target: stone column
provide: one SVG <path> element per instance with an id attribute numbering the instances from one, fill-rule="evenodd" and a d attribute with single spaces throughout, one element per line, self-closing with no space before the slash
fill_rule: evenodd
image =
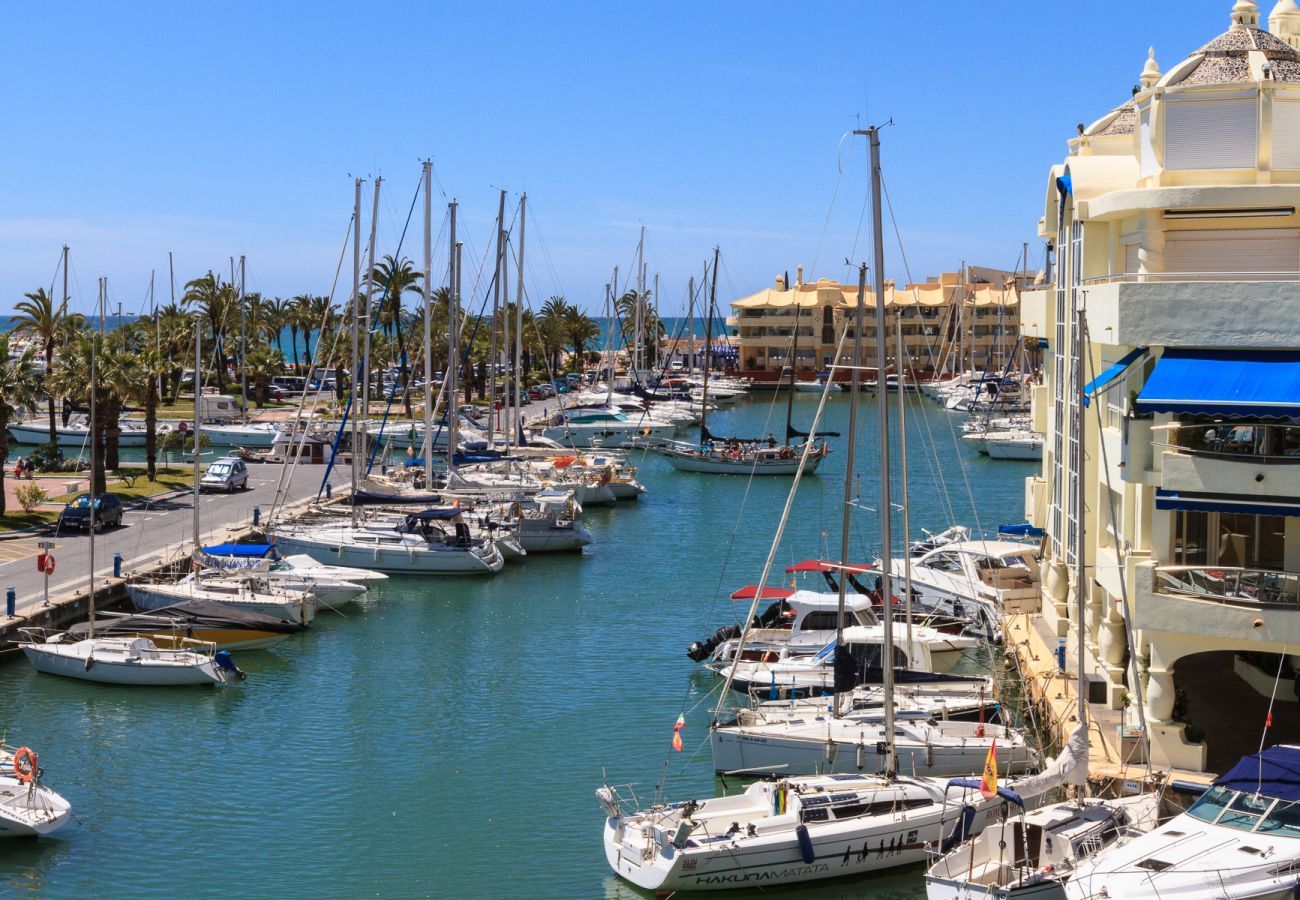
<path id="1" fill-rule="evenodd" d="M 1149 676 L 1145 691 L 1145 702 L 1148 721 L 1153 724 L 1166 724 L 1171 722 L 1175 701 L 1175 690 L 1172 664 L 1167 666 L 1156 642 L 1153 638 L 1150 647 L 1150 665 L 1148 670 Z"/>
<path id="2" fill-rule="evenodd" d="M 1141 214 L 1139 227 L 1141 238 L 1141 242 L 1138 249 L 1139 271 L 1144 275 L 1152 273 L 1161 273 L 1165 271 L 1165 234 L 1162 221 L 1155 213 L 1148 211 Z"/>

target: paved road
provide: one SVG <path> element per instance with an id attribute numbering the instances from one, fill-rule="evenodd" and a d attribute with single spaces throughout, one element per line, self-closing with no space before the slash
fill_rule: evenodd
<path id="1" fill-rule="evenodd" d="M 95 569 L 97 577 L 111 576 L 115 552 L 123 555 L 123 574 L 188 550 L 192 535 L 193 496 L 188 494 L 154 503 L 148 508 L 128 508 L 123 526 L 106 529 L 95 540 Z M 43 538 L 29 538 L 0 542 L 0 591 L 11 585 L 17 589 L 17 612 L 42 604 L 44 577 L 35 570 L 35 557 L 41 552 L 37 545 L 39 540 L 55 541 L 56 572 L 48 578 L 51 598 L 88 586 L 89 540 L 84 531 Z M 208 494 L 201 495 L 200 526 L 207 544 L 226 539 L 228 529 L 251 525 L 255 505 L 266 515 L 273 504 L 282 466 L 251 465 L 249 489 L 232 495 Z M 325 467 L 301 465 L 295 471 L 287 492 L 289 503 L 314 497 L 319 486 Z M 345 485 L 350 471 L 336 467 L 331 479 L 336 487 Z"/>

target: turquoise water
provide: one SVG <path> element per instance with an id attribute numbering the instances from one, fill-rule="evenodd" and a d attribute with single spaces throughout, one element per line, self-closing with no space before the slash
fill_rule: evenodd
<path id="1" fill-rule="evenodd" d="M 10 742 L 36 748 L 49 785 L 71 800 L 78 820 L 52 839 L 0 845 L 0 891 L 59 897 L 128 892 L 133 896 L 234 896 L 641 897 L 608 874 L 600 842 L 602 816 L 593 793 L 606 770 L 611 783 L 637 782 L 644 796 L 666 770 L 672 799 L 711 795 L 716 789 L 705 741 L 713 681 L 685 658 L 686 645 L 735 617 L 727 593 L 757 578 L 790 481 L 689 476 L 651 457 L 641 467 L 649 492 L 638 504 L 588 511 L 584 520 L 598 540 L 584 557 L 535 557 L 488 580 L 391 579 L 365 603 L 267 651 L 235 654 L 250 680 L 231 689 L 120 689 L 36 676 L 24 661 L 0 667 L 0 724 Z M 1024 464 L 994 463 L 951 447 L 957 419 L 926 404 L 957 520 L 976 525 L 954 453 L 959 451 L 986 530 L 1022 518 Z M 838 545 L 845 439 L 816 477 L 804 481 L 778 561 L 780 567 Z M 938 530 L 951 523 L 920 417 L 911 418 L 912 527 Z M 919 873 L 764 892 L 764 897 L 921 897 Z M 716 430 L 764 434 L 784 427 L 784 396 L 774 406 L 763 397 L 717 417 Z M 868 402 L 862 412 L 861 504 L 876 506 L 875 407 Z M 854 511 L 855 557 L 874 556 L 877 515 L 865 509 Z M 685 753 L 670 751 L 673 721 L 686 709 Z M 845 429 L 847 402 L 838 397 L 830 403 L 828 427 Z M 796 399 L 795 426 L 808 426 L 816 400 Z"/>

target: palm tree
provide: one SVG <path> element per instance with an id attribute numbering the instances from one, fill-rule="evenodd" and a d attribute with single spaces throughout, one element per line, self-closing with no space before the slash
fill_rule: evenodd
<path id="1" fill-rule="evenodd" d="M 162 354 L 168 365 L 167 375 L 172 383 L 171 394 L 163 398 L 166 405 L 174 405 L 178 399 L 184 370 L 193 342 L 194 318 L 173 303 L 161 308 L 158 314 L 159 342 L 162 350 Z"/>
<path id="2" fill-rule="evenodd" d="M 567 337 L 567 319 L 571 307 L 562 296 L 552 296 L 544 304 L 538 318 L 538 326 L 544 354 L 549 368 L 552 373 L 560 368 L 560 357 L 563 352 Z"/>
<path id="3" fill-rule="evenodd" d="M 286 302 L 284 324 L 290 329 L 291 349 L 295 370 L 297 372 L 300 361 L 298 350 L 297 338 L 300 327 L 306 327 L 310 336 L 310 327 L 307 321 L 311 303 L 313 298 L 308 295 L 297 295 Z"/>
<path id="4" fill-rule="evenodd" d="M 384 286 L 379 308 L 379 320 L 388 335 L 390 328 L 395 331 L 401 369 L 398 376 L 405 385 L 407 381 L 407 356 L 401 328 L 402 322 L 401 297 L 403 293 L 422 293 L 421 283 L 424 275 L 414 269 L 412 261 L 404 257 L 397 261 L 389 254 L 373 267 L 371 274 L 372 283 Z M 406 417 L 412 416 L 409 391 L 404 391 L 404 405 Z"/>
<path id="5" fill-rule="evenodd" d="M 650 292 L 644 292 L 638 295 L 637 291 L 629 291 L 616 300 L 615 307 L 621 322 L 621 332 L 626 346 L 630 349 L 635 341 L 635 314 L 639 295 L 641 307 L 642 333 L 645 359 L 650 361 L 652 366 L 657 357 L 659 344 L 664 334 L 664 329 L 649 302 Z"/>
<path id="6" fill-rule="evenodd" d="M 293 302 L 275 296 L 268 301 L 269 310 L 266 336 L 283 355 L 282 338 L 283 329 L 291 324 L 293 309 Z M 291 330 L 291 335 L 295 334 Z"/>
<path id="7" fill-rule="evenodd" d="M 581 371 L 581 366 L 585 362 L 588 343 L 600 337 L 601 331 L 599 324 L 576 306 L 571 306 L 566 314 L 564 321 L 569 343 L 578 362 L 578 371 Z"/>
<path id="8" fill-rule="evenodd" d="M 210 272 L 204 276 L 186 283 L 182 305 L 198 307 L 206 321 L 212 339 L 213 357 L 216 361 L 216 373 L 218 389 L 224 394 L 226 387 L 226 365 L 225 338 L 230 324 L 229 320 L 236 311 L 238 297 L 233 285 L 223 283 L 219 277 Z"/>
<path id="9" fill-rule="evenodd" d="M 56 307 L 53 300 L 41 287 L 36 292 L 24 294 L 25 299 L 15 304 L 15 323 L 12 330 L 14 334 L 24 334 L 41 341 L 46 373 L 50 372 L 53 367 L 56 346 L 65 341 L 70 333 L 81 327 L 83 317 L 79 314 L 68 315 L 61 305 Z M 57 447 L 57 430 L 54 393 L 49 391 L 47 386 L 49 434 L 51 444 Z"/>
<path id="10" fill-rule="evenodd" d="M 17 407 L 32 405 L 37 401 L 40 387 L 40 382 L 34 360 L 34 350 L 30 347 L 18 358 L 9 358 L 9 335 L 0 334 L 0 515 L 5 514 L 4 470 L 8 457 L 10 438 L 8 426 L 16 418 Z"/>
<path id="11" fill-rule="evenodd" d="M 158 333 L 161 322 L 142 318 L 131 326 L 126 337 L 127 345 L 135 360 L 137 379 L 132 385 L 128 398 L 131 402 L 143 404 L 145 413 L 147 478 L 152 481 L 156 479 L 157 445 L 157 410 L 159 402 L 159 383 L 161 378 L 171 372 L 173 364 L 162 351 Z"/>
<path id="12" fill-rule="evenodd" d="M 269 389 L 272 378 L 284 372 L 284 359 L 280 352 L 266 345 L 260 345 L 251 349 L 245 362 L 244 375 L 252 380 L 254 391 L 254 400 L 259 408 L 263 407 L 269 399 Z"/>

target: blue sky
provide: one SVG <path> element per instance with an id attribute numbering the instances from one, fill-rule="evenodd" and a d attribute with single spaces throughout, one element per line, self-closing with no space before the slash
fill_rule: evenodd
<path id="1" fill-rule="evenodd" d="M 534 306 L 556 293 L 596 311 L 613 267 L 631 268 L 639 225 L 646 225 L 648 267 L 660 273 L 663 314 L 683 308 L 687 281 L 718 243 L 722 249 L 719 303 L 767 286 L 776 273 L 803 265 L 807 276 L 845 277 L 844 259 L 868 255 L 865 145 L 843 135 L 864 123 L 895 120 L 883 134 L 884 172 L 911 272 L 917 278 L 968 262 L 1013 268 L 1026 240 L 1035 265 L 1043 255 L 1035 233 L 1047 172 L 1079 122 L 1090 122 L 1127 98 L 1152 43 L 1164 70 L 1228 27 L 1231 0 L 935 3 L 861 2 L 527 3 L 47 2 L 9 6 L 0 45 L 8 127 L 0 158 L 0 310 L 53 279 L 61 244 L 71 244 L 74 306 L 90 309 L 98 275 L 109 276 L 111 303 L 129 313 L 145 308 L 150 269 L 158 270 L 157 296 L 167 299 L 167 252 L 174 251 L 178 283 L 247 255 L 249 289 L 280 296 L 329 291 L 351 208 L 353 176 L 384 175 L 378 252 L 393 253 L 426 155 L 436 163 L 435 232 L 453 195 L 461 201 L 468 295 L 493 228 L 498 189 L 529 192 L 527 291 Z M 905 280 L 897 239 L 886 238 L 886 274 Z M 420 258 L 419 206 L 402 253 Z"/>

